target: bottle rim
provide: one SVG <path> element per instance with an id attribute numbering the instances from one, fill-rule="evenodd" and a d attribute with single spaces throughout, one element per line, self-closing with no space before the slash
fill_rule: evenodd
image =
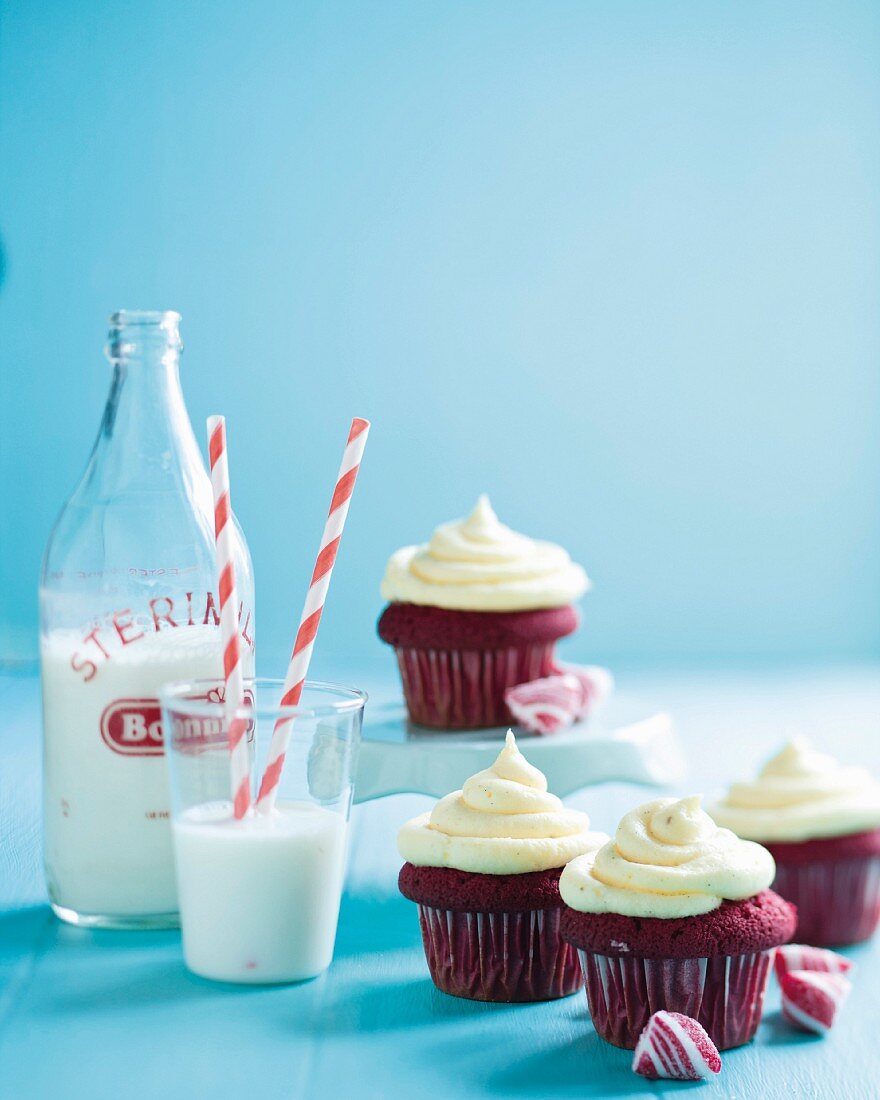
<path id="1" fill-rule="evenodd" d="M 110 361 L 114 363 L 132 358 L 148 349 L 163 349 L 162 362 L 167 364 L 174 363 L 183 349 L 179 328 L 181 313 L 169 310 L 124 310 L 116 310 L 109 318 L 110 328 L 105 353 Z"/>
<path id="2" fill-rule="evenodd" d="M 139 310 L 121 309 L 110 314 L 109 323 L 112 327 L 147 326 L 157 326 L 164 327 L 177 326 L 181 320 L 181 314 L 173 310 Z"/>

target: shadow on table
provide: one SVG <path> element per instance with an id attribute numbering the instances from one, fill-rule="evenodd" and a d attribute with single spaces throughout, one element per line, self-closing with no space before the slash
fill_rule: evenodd
<path id="1" fill-rule="evenodd" d="M 340 959 L 422 946 L 416 906 L 398 894 L 390 895 L 345 895 L 341 906 L 334 958 Z"/>
<path id="2" fill-rule="evenodd" d="M 453 997 L 438 991 L 426 973 L 424 977 L 407 980 L 399 975 L 389 974 L 387 980 L 335 983 L 332 989 L 328 988 L 320 1003 L 320 1009 L 311 1020 L 298 1019 L 297 1024 L 326 1037 L 435 1027 L 439 1024 L 464 1019 L 478 1025 L 488 1017 L 520 1010 L 525 1006 L 487 1003 Z"/>
<path id="3" fill-rule="evenodd" d="M 611 1046 L 599 1038 L 588 1023 L 577 1023 L 573 1037 L 548 1045 L 546 1040 L 568 1030 L 570 1021 L 558 1010 L 554 1016 L 532 1015 L 532 1026 L 517 1028 L 514 1039 L 509 1032 L 510 1020 L 494 1036 L 486 1031 L 458 1032 L 435 1040 L 431 1046 L 431 1060 L 436 1065 L 445 1066 L 450 1087 L 457 1080 L 468 1080 L 482 1094 L 513 1100 L 519 1096 L 549 1100 L 566 1097 L 585 1098 L 645 1097 L 653 1094 L 657 1084 L 634 1075 L 631 1070 L 632 1052 Z M 678 1082 L 659 1082 L 661 1086 L 674 1087 L 676 1092 L 700 1087 L 700 1083 Z"/>
<path id="4" fill-rule="evenodd" d="M 0 914 L 0 964 L 19 961 L 23 956 L 40 952 L 45 949 L 46 944 L 54 940 L 55 928 L 55 919 L 49 905 L 29 907 Z"/>
<path id="5" fill-rule="evenodd" d="M 66 984 L 57 986 L 51 998 L 51 1010 L 64 1014 L 111 1014 L 136 1008 L 161 1007 L 195 1001 L 208 1002 L 224 996 L 224 987 L 215 983 L 203 982 L 189 974 L 179 961 L 153 961 L 133 973 L 129 966 L 123 976 L 108 967 L 101 967 L 81 976 L 74 985 Z M 228 986 L 237 993 L 249 994 L 266 987 Z"/>
<path id="6" fill-rule="evenodd" d="M 486 1080 L 486 1085 L 499 1096 L 582 1097 L 628 1097 L 652 1095 L 654 1086 L 660 1086 L 663 1097 L 668 1094 L 662 1088 L 674 1089 L 676 1095 L 704 1087 L 706 1081 L 649 1081 L 632 1073 L 632 1053 L 606 1043 L 592 1029 L 573 1041 L 546 1048 L 527 1057 L 513 1060 Z"/>
<path id="7" fill-rule="evenodd" d="M 79 929 L 58 920 L 46 904 L 0 914 L 0 985 L 36 966 L 46 971 L 46 1010 L 61 1013 L 110 1013 L 136 1005 L 159 1006 L 189 1000 L 207 1001 L 228 995 L 229 990 L 244 994 L 257 993 L 271 987 L 228 985 L 204 981 L 190 974 L 184 967 L 178 930 L 140 932 Z"/>
<path id="8" fill-rule="evenodd" d="M 487 1084 L 494 1093 L 510 1097 L 522 1095 L 597 1097 L 612 1097 L 646 1093 L 647 1083 L 631 1073 L 632 1052 L 609 1046 L 591 1030 L 586 1030 L 582 1037 L 541 1050 L 520 1059 L 513 1059 L 502 1069 L 491 1076 Z"/>
<path id="9" fill-rule="evenodd" d="M 793 1025 L 786 1021 L 780 1010 L 775 1012 L 765 1013 L 762 1020 L 760 1037 L 764 1045 L 777 1046 L 795 1046 L 814 1043 L 823 1037 L 796 1029 Z"/>

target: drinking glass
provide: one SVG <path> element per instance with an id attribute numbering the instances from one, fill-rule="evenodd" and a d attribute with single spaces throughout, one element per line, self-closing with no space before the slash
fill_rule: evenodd
<path id="1" fill-rule="evenodd" d="M 313 978 L 331 963 L 343 883 L 353 779 L 366 695 L 360 689 L 307 680 L 299 705 L 282 706 L 283 681 L 257 678 L 245 681 L 245 701 L 233 716 L 247 721 L 252 793 L 256 800 L 261 768 L 277 721 L 289 721 L 290 739 L 273 810 L 252 809 L 241 821 L 234 818 L 223 681 L 178 681 L 164 686 L 161 695 L 171 794 L 172 832 L 184 955 L 187 968 L 205 978 L 236 983 L 281 983 Z"/>

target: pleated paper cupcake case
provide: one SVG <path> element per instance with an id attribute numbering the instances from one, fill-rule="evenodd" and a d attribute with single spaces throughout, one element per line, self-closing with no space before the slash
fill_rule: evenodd
<path id="1" fill-rule="evenodd" d="M 432 979 L 439 989 L 450 994 L 471 999 L 502 1002 L 532 1002 L 560 998 L 576 992 L 583 983 L 576 949 L 559 936 L 561 908 L 512 913 L 463 912 L 419 906 L 419 915 L 425 952 Z"/>

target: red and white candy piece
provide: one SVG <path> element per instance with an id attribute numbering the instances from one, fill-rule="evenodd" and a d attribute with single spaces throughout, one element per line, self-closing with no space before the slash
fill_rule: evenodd
<path id="1" fill-rule="evenodd" d="M 613 690 L 614 680 L 612 673 L 607 669 L 600 666 L 582 666 L 557 662 L 555 668 L 556 673 L 575 677 L 579 683 L 581 696 L 578 709 L 578 718 L 584 717 L 607 698 Z"/>
<path id="2" fill-rule="evenodd" d="M 653 1014 L 639 1037 L 634 1053 L 632 1068 L 635 1073 L 651 1079 L 692 1080 L 708 1080 L 720 1072 L 722 1064 L 718 1050 L 702 1026 L 695 1020 L 683 1014 L 662 1010 Z"/>
<path id="3" fill-rule="evenodd" d="M 505 694 L 505 703 L 518 724 L 535 733 L 551 734 L 567 727 L 583 717 L 609 693 L 613 684 L 613 679 L 608 671 L 597 666 L 582 666 L 566 665 L 553 675 L 511 687 Z"/>
<path id="4" fill-rule="evenodd" d="M 550 676 L 514 686 L 505 692 L 505 702 L 516 722 L 525 728 L 537 734 L 551 734 L 572 724 L 577 716 L 582 696 L 582 689 L 576 677 L 566 674 Z"/>
<path id="5" fill-rule="evenodd" d="M 774 965 L 777 977 L 781 980 L 783 975 L 795 970 L 842 974 L 848 974 L 854 965 L 844 956 L 829 950 L 801 944 L 788 944 L 777 948 L 774 957 Z"/>
<path id="6" fill-rule="evenodd" d="M 833 1025 L 838 1011 L 851 990 L 851 982 L 841 974 L 803 970 L 795 970 L 782 975 L 780 979 L 782 995 L 782 1012 L 785 1019 L 798 1028 L 818 1034 L 826 1034 Z"/>

